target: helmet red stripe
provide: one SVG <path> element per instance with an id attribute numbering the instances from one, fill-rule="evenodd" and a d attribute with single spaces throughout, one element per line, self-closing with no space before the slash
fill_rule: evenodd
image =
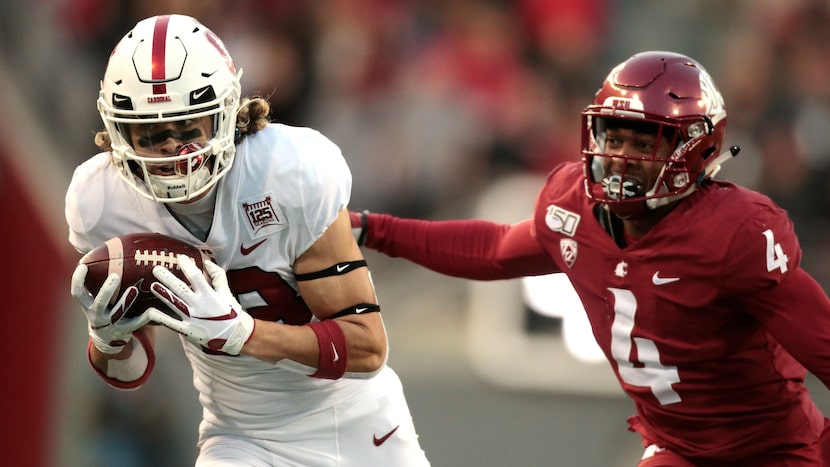
<path id="1" fill-rule="evenodd" d="M 152 51 L 152 80 L 164 80 L 166 76 L 165 62 L 166 58 L 166 39 L 170 17 L 167 15 L 157 17 L 154 29 Z M 162 94 L 166 93 L 166 84 L 153 84 L 153 94 Z"/>

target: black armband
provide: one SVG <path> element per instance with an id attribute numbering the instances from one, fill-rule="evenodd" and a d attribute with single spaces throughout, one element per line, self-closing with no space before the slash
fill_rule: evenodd
<path id="1" fill-rule="evenodd" d="M 360 212 L 361 226 L 361 230 L 357 242 L 358 246 L 362 247 L 364 244 L 368 229 L 368 216 L 369 210 L 365 210 Z"/>
<path id="2" fill-rule="evenodd" d="M 376 304 L 362 303 L 345 308 L 326 319 L 332 319 L 354 314 L 362 314 L 376 312 L 380 312 L 380 306 Z"/>
<path id="3" fill-rule="evenodd" d="M 358 260 L 356 261 L 342 262 L 325 269 L 311 273 L 299 274 L 295 274 L 295 279 L 298 281 L 306 281 L 331 276 L 345 274 L 355 269 L 362 267 L 367 267 L 367 264 L 365 260 Z"/>

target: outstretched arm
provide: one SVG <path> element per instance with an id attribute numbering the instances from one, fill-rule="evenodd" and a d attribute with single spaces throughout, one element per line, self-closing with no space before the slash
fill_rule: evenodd
<path id="1" fill-rule="evenodd" d="M 401 257 L 437 272 L 452 276 L 477 280 L 497 280 L 561 272 L 548 253 L 540 246 L 532 232 L 532 219 L 511 225 L 479 220 L 430 221 L 415 219 L 405 219 L 383 214 L 352 212 L 352 225 L 365 226 L 364 241 L 366 246 L 392 257 Z"/>

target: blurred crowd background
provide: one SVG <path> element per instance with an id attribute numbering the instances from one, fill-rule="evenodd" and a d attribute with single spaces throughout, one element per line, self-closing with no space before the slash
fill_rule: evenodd
<path id="1" fill-rule="evenodd" d="M 636 0 L 241 0 L 233 2 L 218 0 L 39 0 L 5 2 L 0 35 L 9 77 L 18 81 L 27 102 L 52 135 L 60 134 L 61 162 L 73 166 L 95 152 L 90 134 L 101 126 L 93 104 L 111 48 L 138 19 L 167 11 L 195 15 L 223 38 L 243 73 L 243 92 L 270 97 L 275 121 L 318 128 L 341 146 L 355 173 L 354 207 L 426 216 L 450 204 L 469 199 L 494 179 L 515 171 L 547 172 L 556 162 L 578 158 L 579 115 L 611 67 L 639 50 L 661 48 L 686 53 L 704 63 L 722 89 L 729 113 L 728 142 L 744 148 L 739 158 L 726 166 L 723 175 L 769 194 L 791 212 L 807 250 L 827 250 L 821 236 L 829 217 L 827 169 L 830 158 L 830 58 L 829 2 L 818 0 L 697 0 L 678 2 Z M 827 284 L 830 269 L 808 257 L 808 268 Z"/>
<path id="2" fill-rule="evenodd" d="M 743 149 L 718 175 L 765 193 L 789 211 L 804 249 L 803 265 L 828 290 L 830 279 L 830 95 L 830 3 L 825 0 L 363 0 L 5 0 L 0 8 L 0 76 L 3 137 L 27 140 L 6 144 L 7 162 L 24 176 L 58 242 L 66 242 L 61 200 L 73 167 L 97 152 L 92 137 L 102 126 L 94 104 L 110 50 L 136 21 L 158 13 L 185 13 L 196 17 L 222 37 L 243 74 L 243 94 L 269 97 L 274 121 L 317 128 L 340 146 L 352 169 L 354 180 L 352 208 L 434 218 L 468 214 L 483 192 L 503 180 L 518 176 L 542 176 L 558 162 L 579 158 L 580 110 L 589 103 L 610 68 L 637 51 L 660 49 L 681 52 L 700 60 L 721 88 L 728 111 L 727 143 Z M 95 398 L 80 405 L 95 414 L 85 437 L 92 465 L 187 465 L 196 428 L 193 417 L 172 415 L 177 409 L 193 415 L 191 394 L 159 404 L 151 390 L 124 396 L 93 385 Z M 403 282 L 436 278 L 373 256 L 380 271 L 393 271 Z M 392 346 L 413 336 L 412 320 L 389 319 Z M 442 346 L 443 333 L 426 330 L 412 344 L 413 353 Z M 66 334 L 83 343 L 83 319 L 67 304 Z M 449 281 L 444 305 L 458 307 L 465 297 L 461 282 Z M 175 423 L 181 418 L 186 431 L 181 455 L 172 451 L 170 439 L 181 435 Z M 404 307 L 405 291 L 394 296 L 379 285 L 381 297 Z M 82 365 L 68 378 L 92 380 L 96 377 Z M 155 399 L 139 418 L 130 407 L 146 399 Z M 440 433 L 421 433 L 428 455 Z M 74 341 L 69 352 L 84 365 L 82 348 Z M 133 435 L 142 426 L 157 437 Z M 535 402 L 556 406 L 561 400 L 541 399 Z M 587 407 L 609 403 L 598 399 L 585 402 Z M 529 215 L 531 205 L 519 205 L 514 208 Z M 546 437 L 535 439 L 544 452 Z M 58 290 L 68 289 L 68 274 Z M 463 452 L 480 446 L 455 446 Z M 419 410 L 412 408 L 418 427 Z"/>

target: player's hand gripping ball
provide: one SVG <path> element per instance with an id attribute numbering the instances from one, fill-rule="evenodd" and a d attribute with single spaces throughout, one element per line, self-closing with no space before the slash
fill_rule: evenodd
<path id="1" fill-rule="evenodd" d="M 88 270 L 84 284 L 86 289 L 95 297 L 110 273 L 118 273 L 121 277 L 120 287 L 112 296 L 116 301 L 127 287 L 134 286 L 138 289 L 138 296 L 126 314 L 127 318 L 138 316 L 149 307 L 154 307 L 168 314 L 175 315 L 149 290 L 152 282 L 157 281 L 152 272 L 155 266 L 160 265 L 167 268 L 182 280 L 187 281 L 180 268 L 176 256 L 182 254 L 191 257 L 199 268 L 203 270 L 203 261 L 208 258 L 206 254 L 197 248 L 180 240 L 165 235 L 154 233 L 134 233 L 113 238 L 100 245 L 85 255 L 79 262 L 87 265 Z"/>

